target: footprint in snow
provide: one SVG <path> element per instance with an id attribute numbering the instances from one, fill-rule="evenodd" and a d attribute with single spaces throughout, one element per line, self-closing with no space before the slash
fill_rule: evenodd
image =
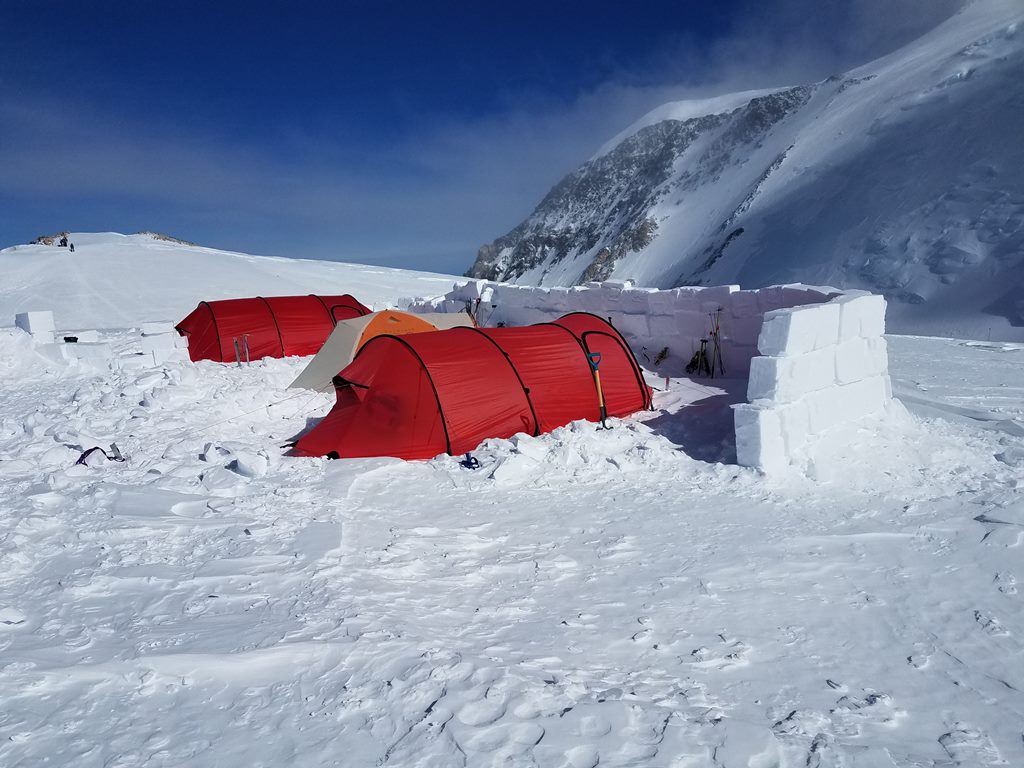
<path id="1" fill-rule="evenodd" d="M 854 737 L 860 736 L 865 727 L 876 726 L 895 727 L 899 718 L 903 717 L 907 712 L 895 707 L 890 696 L 884 692 L 865 691 L 863 696 L 845 695 L 838 699 L 830 714 L 832 718 L 835 734 Z"/>
<path id="2" fill-rule="evenodd" d="M 974 610 L 974 619 L 980 627 L 988 634 L 995 637 L 1003 637 L 1012 634 L 995 618 L 990 616 L 979 610 Z"/>
<path id="3" fill-rule="evenodd" d="M 1015 577 L 1012 573 L 1004 572 L 997 572 L 993 578 L 993 582 L 1001 593 L 1009 595 L 1016 595 L 1018 591 L 1016 584 L 1017 582 Z"/>
<path id="4" fill-rule="evenodd" d="M 957 766 L 980 768 L 984 766 L 1003 766 L 1008 765 L 986 733 L 965 723 L 957 722 L 949 731 L 938 738 L 940 744 Z"/>

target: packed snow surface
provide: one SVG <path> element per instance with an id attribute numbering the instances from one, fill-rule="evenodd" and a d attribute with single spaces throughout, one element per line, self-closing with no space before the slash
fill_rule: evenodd
<path id="1" fill-rule="evenodd" d="M 6 324 L 18 312 L 53 309 L 59 329 L 132 327 L 151 320 L 180 321 L 201 301 L 262 295 L 351 294 L 366 305 L 388 305 L 398 297 L 438 295 L 451 289 L 453 281 L 464 279 L 439 274 L 346 263 L 248 255 L 158 239 L 149 234 L 71 233 L 69 237 L 76 250 L 46 245 L 20 245 L 0 250 L 0 324 Z"/>
<path id="2" fill-rule="evenodd" d="M 729 463 L 728 432 L 711 428 L 730 392 L 716 383 L 675 380 L 655 397 L 655 411 L 602 430 L 580 421 L 547 435 L 488 441 L 474 453 L 482 467 L 471 471 L 447 455 L 430 461 L 294 459 L 280 447 L 330 408 L 331 397 L 286 389 L 305 359 L 264 360 L 242 368 L 205 362 L 117 372 L 58 367 L 36 357 L 26 333 L 0 332 L 0 766 L 154 766 L 667 766 L 696 768 L 981 766 L 1024 765 L 1024 559 L 1024 346 L 891 336 L 891 366 L 898 394 L 910 406 L 852 428 L 802 472 L 771 479 Z M 115 441 L 128 460 L 76 462 L 83 450 Z M 100 286 L 62 307 L 84 323 Z M 138 347 L 136 333 L 103 334 L 125 353 Z"/>

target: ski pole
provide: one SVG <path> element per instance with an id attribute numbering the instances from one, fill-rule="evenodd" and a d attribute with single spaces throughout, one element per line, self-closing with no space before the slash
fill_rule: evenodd
<path id="1" fill-rule="evenodd" d="M 599 375 L 599 365 L 601 358 L 601 352 L 588 352 L 588 358 L 592 371 L 598 396 L 600 420 L 601 420 L 600 429 L 611 429 L 606 423 L 607 412 Z"/>

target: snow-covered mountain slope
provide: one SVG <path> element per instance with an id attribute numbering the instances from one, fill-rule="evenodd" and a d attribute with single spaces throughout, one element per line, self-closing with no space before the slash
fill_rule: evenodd
<path id="1" fill-rule="evenodd" d="M 1024 5 L 1018 0 L 978 0 L 908 47 L 856 70 L 815 84 L 665 105 L 638 122 L 550 192 L 526 221 L 481 251 L 470 275 L 535 284 L 567 284 L 611 277 L 659 287 L 737 282 L 746 287 L 796 281 L 880 290 L 890 299 L 890 327 L 898 331 L 1012 339 L 1024 337 L 1024 82 Z"/>
<path id="2" fill-rule="evenodd" d="M 351 293 L 366 305 L 385 305 L 401 297 L 438 295 L 450 290 L 453 282 L 465 280 L 452 276 L 346 263 L 247 255 L 169 241 L 150 234 L 71 233 L 69 239 L 76 248 L 72 254 L 68 248 L 37 244 L 14 246 L 0 251 L 0 325 L 12 324 L 16 312 L 51 309 L 59 328 L 98 328 L 127 327 L 151 320 L 180 320 L 202 300 L 248 296 L 323 293 Z"/>

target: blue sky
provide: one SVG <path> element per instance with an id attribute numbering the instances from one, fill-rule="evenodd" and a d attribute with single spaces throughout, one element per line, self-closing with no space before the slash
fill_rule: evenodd
<path id="1" fill-rule="evenodd" d="M 457 3 L 113 2 L 0 0 L 0 248 L 57 231 L 161 231 L 206 245 L 263 254 L 328 258 L 452 272 L 467 270 L 478 248 L 520 223 L 553 184 L 644 112 L 670 99 L 815 80 L 883 54 L 924 31 L 955 10 L 956 0 L 807 0 L 692 2 L 577 2 Z"/>

